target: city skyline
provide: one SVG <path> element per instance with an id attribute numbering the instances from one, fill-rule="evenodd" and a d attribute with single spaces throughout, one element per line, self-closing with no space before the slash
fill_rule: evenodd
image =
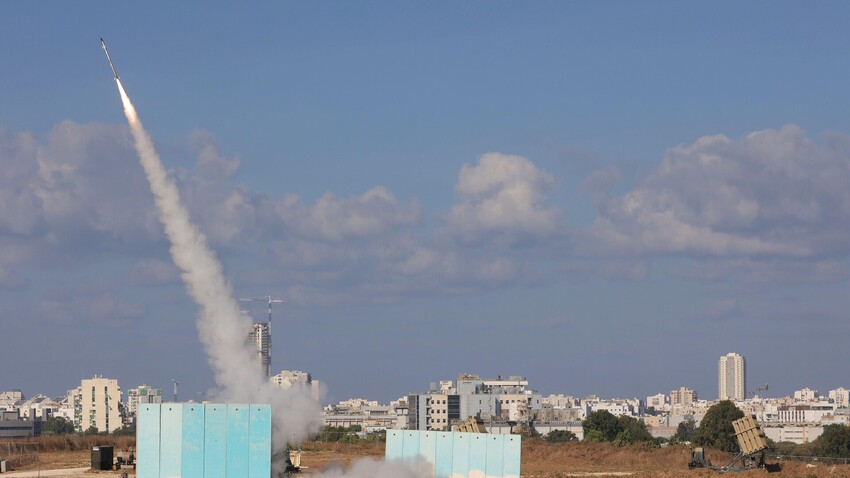
<path id="1" fill-rule="evenodd" d="M 62 394 L 82 375 L 100 374 L 169 389 L 172 377 L 180 380 L 181 396 L 192 397 L 215 386 L 196 328 L 197 310 L 180 281 L 127 130 L 99 38 L 109 41 L 109 53 L 198 226 L 221 261 L 235 297 L 275 296 L 287 301 L 276 311 L 270 372 L 306 369 L 328 386 L 330 397 L 366 395 L 387 398 L 419 388 L 422 377 L 451 376 L 461 369 L 488 375 L 523 373 L 543 391 L 642 397 L 684 386 L 712 398 L 717 390 L 717 357 L 733 350 L 747 357 L 747 380 L 782 395 L 802 386 L 828 390 L 842 386 L 850 274 L 850 147 L 850 68 L 833 57 L 850 44 L 841 20 L 850 10 L 846 4 L 648 5 L 618 4 L 456 5 L 304 5 L 284 3 L 243 6 L 211 2 L 201 18 L 193 7 L 153 1 L 141 9 L 93 1 L 82 6 L 9 4 L 0 19 L 0 121 L 0 307 L 5 338 L 0 361 L 7 364 L 0 386 Z M 130 26 L 114 19 L 133 15 Z"/>
<path id="2" fill-rule="evenodd" d="M 839 396 L 828 395 L 829 399 L 842 403 L 849 403 L 844 386 L 839 380 L 838 385 L 813 389 L 808 385 L 795 385 L 791 390 L 784 392 L 775 388 L 765 389 L 763 384 L 758 385 L 756 390 L 747 390 L 744 394 L 724 396 L 720 389 L 723 376 L 721 372 L 728 364 L 733 373 L 730 382 L 730 387 L 735 388 L 735 375 L 739 367 L 743 368 L 745 373 L 746 364 L 745 357 L 733 352 L 720 357 L 717 370 L 718 384 L 718 393 L 712 394 L 685 386 L 679 386 L 667 391 L 660 390 L 652 395 L 629 394 L 607 395 L 592 392 L 577 393 L 569 390 L 541 390 L 536 388 L 533 390 L 543 396 L 554 395 L 565 395 L 578 398 L 605 397 L 612 399 L 638 399 L 649 407 L 651 401 L 659 395 L 666 397 L 668 404 L 685 403 L 698 400 L 706 401 L 723 400 L 731 400 L 739 402 L 753 398 L 770 399 L 793 397 L 802 400 L 810 400 L 813 396 L 828 397 L 823 394 L 818 395 L 820 390 L 839 391 Z M 327 386 L 323 383 L 318 387 L 320 381 L 312 377 L 310 372 L 294 370 L 281 370 L 280 373 L 268 377 L 271 382 L 284 388 L 288 388 L 295 383 L 310 387 L 312 396 L 323 405 L 332 404 L 345 399 L 352 399 L 359 396 L 369 399 L 377 399 L 382 403 L 387 403 L 410 394 L 433 393 L 433 387 L 448 381 L 455 381 L 455 376 L 439 377 L 437 382 L 431 376 L 430 387 L 427 382 L 422 382 L 419 388 L 406 392 L 396 391 L 384 396 L 377 395 L 373 393 L 332 395 L 327 394 Z M 181 401 L 203 401 L 209 399 L 204 394 L 196 392 L 185 396 L 181 395 Z M 498 380 L 521 379 L 527 384 L 527 375 L 511 376 L 499 374 L 487 380 Z M 59 394 L 44 393 L 44 389 L 36 390 L 35 395 L 41 394 L 54 398 L 60 398 L 73 392 L 74 387 Z M 457 379 L 473 377 L 478 380 L 480 375 L 461 372 L 456 374 Z M 27 399 L 34 395 L 20 388 L 13 387 L 0 390 L 24 392 Z M 146 382 L 132 389 L 151 387 Z M 93 374 L 91 379 L 102 379 L 103 375 Z M 168 384 L 162 387 L 152 386 L 161 390 L 168 390 Z M 707 395 L 718 398 L 703 398 Z M 741 377 L 744 384 L 746 379 Z M 260 367 L 265 370 L 261 362 Z"/>

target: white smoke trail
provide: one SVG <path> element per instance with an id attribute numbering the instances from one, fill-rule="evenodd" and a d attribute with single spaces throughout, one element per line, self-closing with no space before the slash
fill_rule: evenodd
<path id="1" fill-rule="evenodd" d="M 201 308 L 197 324 L 201 341 L 215 374 L 215 381 L 220 388 L 218 400 L 233 402 L 269 403 L 273 407 L 275 447 L 285 447 L 287 442 L 297 442 L 318 431 L 321 425 L 320 407 L 306 391 L 295 388 L 284 390 L 272 385 L 261 372 L 256 356 L 246 341 L 249 322 L 241 315 L 230 286 L 225 279 L 221 263 L 207 244 L 206 238 L 191 221 L 187 209 L 183 206 L 176 184 L 168 175 L 153 145 L 120 81 L 116 80 L 139 159 L 150 185 L 164 230 L 171 244 L 170 252 L 189 293 Z"/>
<path id="2" fill-rule="evenodd" d="M 220 389 L 216 399 L 226 402 L 257 403 L 268 403 L 272 405 L 273 429 L 273 456 L 282 457 L 288 443 L 297 443 L 318 432 L 322 424 L 321 408 L 306 390 L 295 387 L 285 390 L 271 384 L 261 371 L 256 355 L 245 339 L 250 322 L 240 314 L 238 305 L 224 276 L 222 265 L 207 244 L 206 238 L 191 221 L 187 209 L 183 206 L 176 184 L 168 175 L 153 145 L 120 81 L 116 80 L 139 159 L 150 185 L 164 230 L 171 244 L 170 252 L 189 293 L 201 309 L 197 324 L 200 338 Z M 400 463 L 388 463 L 371 460 L 359 460 L 348 471 L 330 470 L 318 476 L 325 478 L 417 478 L 429 475 L 428 466 L 419 464 L 415 467 Z M 281 474 L 281 461 L 273 463 L 276 477 Z"/>

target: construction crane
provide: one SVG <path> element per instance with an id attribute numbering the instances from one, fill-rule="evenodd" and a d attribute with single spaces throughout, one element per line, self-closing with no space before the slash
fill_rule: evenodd
<path id="1" fill-rule="evenodd" d="M 284 300 L 270 295 L 269 296 L 257 297 L 239 298 L 239 301 L 248 302 L 263 302 L 268 304 L 268 318 L 269 328 L 270 330 L 272 319 L 272 303 L 284 303 Z"/>
<path id="2" fill-rule="evenodd" d="M 757 396 L 761 396 L 761 392 L 765 392 L 769 390 L 769 386 L 768 383 L 763 384 L 765 385 L 759 386 L 757 387 L 755 392 L 749 392 L 749 394 L 748 395 L 753 397 Z"/>

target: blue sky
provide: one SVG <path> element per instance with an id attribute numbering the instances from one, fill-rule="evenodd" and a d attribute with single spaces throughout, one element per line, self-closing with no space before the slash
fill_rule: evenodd
<path id="1" fill-rule="evenodd" d="M 731 351 L 747 356 L 750 390 L 765 381 L 780 395 L 806 386 L 827 391 L 845 383 L 850 202 L 850 68 L 842 60 L 850 45 L 845 23 L 850 7 L 842 3 L 746 2 L 428 3 L 219 3 L 12 2 L 0 4 L 0 313 L 6 338 L 0 352 L 0 387 L 58 394 L 94 373 L 117 377 L 125 389 L 144 382 L 165 387 L 178 376 L 187 398 L 213 385 L 193 324 L 197 310 L 179 282 L 125 127 L 121 105 L 97 39 L 105 37 L 121 78 L 200 227 L 208 234 L 238 295 L 281 295 L 289 301 L 275 316 L 273 369 L 306 369 L 328 384 L 332 400 L 363 394 L 386 401 L 460 372 L 526 375 L 544 393 L 644 396 L 688 385 L 708 399 L 716 396 L 716 358 Z"/>

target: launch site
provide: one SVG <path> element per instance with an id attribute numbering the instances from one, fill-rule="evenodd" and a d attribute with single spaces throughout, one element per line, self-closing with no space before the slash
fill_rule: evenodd
<path id="1" fill-rule="evenodd" d="M 850 68 L 839 60 L 850 44 L 850 5 L 838 2 L 611 2 L 467 3 L 303 2 L 116 4 L 99 0 L 82 4 L 11 2 L 0 11 L 0 224 L 0 477 L 233 478 L 504 478 L 737 476 L 850 477 L 850 382 L 847 341 L 850 330 Z"/>

